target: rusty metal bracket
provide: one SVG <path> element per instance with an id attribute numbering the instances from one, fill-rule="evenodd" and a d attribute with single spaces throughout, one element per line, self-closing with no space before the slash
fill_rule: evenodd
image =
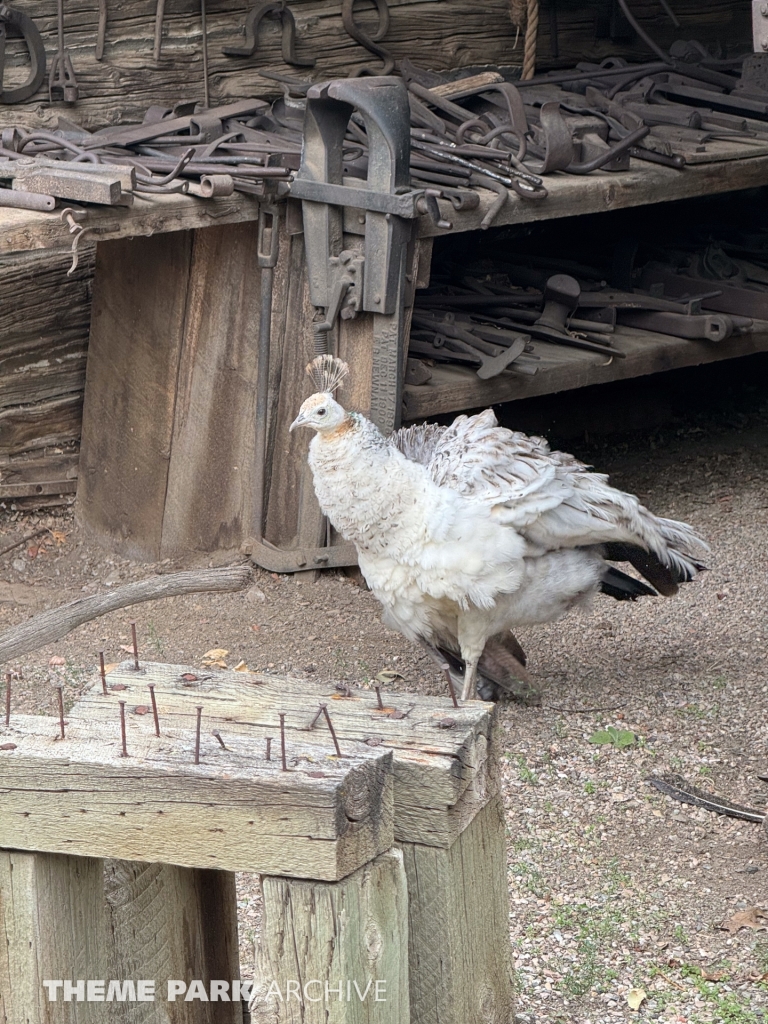
<path id="1" fill-rule="evenodd" d="M 242 552 L 250 557 L 254 563 L 269 571 L 279 573 L 290 573 L 312 569 L 335 568 L 357 565 L 357 553 L 353 544 L 346 543 L 333 547 L 284 550 L 255 539 L 250 539 L 245 541 L 241 548 Z"/>
<path id="2" fill-rule="evenodd" d="M 297 56 L 295 47 L 296 41 L 296 25 L 294 17 L 284 0 L 266 0 L 253 8 L 247 15 L 244 28 L 246 39 L 245 46 L 228 46 L 221 49 L 226 56 L 243 57 L 251 56 L 257 51 L 259 30 L 262 22 L 266 17 L 272 17 L 281 24 L 282 34 L 281 42 L 282 56 L 285 63 L 299 67 L 314 67 L 316 62 L 314 58 L 301 58 Z"/>
<path id="3" fill-rule="evenodd" d="M 32 19 L 23 12 L 3 3 L 0 7 L 0 102 L 7 104 L 21 103 L 31 98 L 37 91 L 44 81 L 46 69 L 46 56 L 44 44 L 40 33 Z M 21 85 L 11 89 L 3 89 L 2 82 L 5 64 L 5 50 L 8 28 L 12 28 L 22 36 L 29 52 L 30 60 L 30 70 L 27 80 Z"/>

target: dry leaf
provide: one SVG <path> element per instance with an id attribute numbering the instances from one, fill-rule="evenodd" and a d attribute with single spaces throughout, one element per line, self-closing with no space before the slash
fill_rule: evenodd
<path id="1" fill-rule="evenodd" d="M 379 672 L 376 677 L 379 682 L 385 683 L 392 682 L 397 679 L 404 679 L 404 676 L 396 670 L 384 670 Z"/>
<path id="2" fill-rule="evenodd" d="M 210 650 L 203 655 L 203 659 L 209 659 L 216 660 L 225 658 L 230 652 L 226 649 L 217 648 Z"/>
<path id="3" fill-rule="evenodd" d="M 67 535 L 65 532 L 54 530 L 49 530 L 50 534 L 53 539 L 57 545 L 62 545 L 66 540 Z"/>
<path id="4" fill-rule="evenodd" d="M 726 976 L 726 971 L 722 969 L 710 971 L 702 968 L 701 975 L 703 979 L 712 982 L 718 982 L 723 980 Z"/>
<path id="5" fill-rule="evenodd" d="M 754 930 L 764 930 L 768 931 L 768 911 L 758 907 L 754 906 L 742 911 L 737 912 L 729 919 L 722 924 L 721 929 L 733 934 L 744 928 L 748 928 Z"/>
<path id="6" fill-rule="evenodd" d="M 105 674 L 108 674 L 115 670 L 119 667 L 119 663 L 110 663 L 105 665 Z"/>
<path id="7" fill-rule="evenodd" d="M 242 660 L 234 667 L 234 671 L 241 672 L 247 672 L 249 671 L 246 661 Z"/>
<path id="8" fill-rule="evenodd" d="M 635 988 L 631 988 L 627 994 L 626 998 L 628 1006 L 635 1011 L 639 1010 L 641 1004 L 647 999 L 647 994 L 643 989 Z"/>
<path id="9" fill-rule="evenodd" d="M 119 648 L 120 651 L 133 655 L 134 651 L 132 646 L 126 645 L 120 645 Z"/>
<path id="10" fill-rule="evenodd" d="M 49 665 L 53 667 L 58 666 L 64 666 L 66 663 L 66 658 L 59 656 L 52 656 L 49 661 Z"/>

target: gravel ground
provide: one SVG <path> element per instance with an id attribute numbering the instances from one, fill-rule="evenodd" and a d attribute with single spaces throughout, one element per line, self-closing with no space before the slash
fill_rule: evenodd
<path id="1" fill-rule="evenodd" d="M 761 828 L 672 802 L 648 786 L 647 775 L 676 770 L 698 785 L 764 809 L 768 790 L 756 777 L 768 771 L 768 686 L 765 552 L 768 546 L 768 403 L 753 391 L 745 368 L 742 411 L 686 412 L 662 428 L 568 446 L 660 513 L 690 521 L 712 544 L 711 569 L 672 600 L 648 599 L 631 606 L 600 597 L 591 612 L 518 634 L 544 692 L 541 708 L 504 704 L 499 711 L 506 740 L 503 771 L 509 842 L 510 919 L 521 1022 L 599 1024 L 642 1018 L 677 1024 L 755 1024 L 768 1018 L 768 918 L 759 929 L 724 930 L 737 912 L 768 907 L 768 844 Z M 148 659 L 197 663 L 209 648 L 227 648 L 231 666 L 243 659 L 251 669 L 367 684 L 383 668 L 401 672 L 392 689 L 442 693 L 442 682 L 428 661 L 399 636 L 382 627 L 374 598 L 343 576 L 327 575 L 315 583 L 263 573 L 247 594 L 179 598 L 136 607 L 83 626 L 61 642 L 22 659 L 13 699 L 19 710 L 53 714 L 54 683 L 63 681 L 68 701 L 81 692 L 103 648 L 108 661 L 121 660 L 135 615 L 143 652 Z M 22 621 L 35 611 L 174 567 L 137 565 L 107 555 L 82 541 L 67 510 L 51 515 L 0 509 L 0 548 L 42 524 L 58 531 L 0 559 L 0 631 Z M 242 972 L 249 977 L 259 918 L 258 888 L 250 878 L 240 878 Z M 623 748 L 589 742 L 595 732 L 610 727 L 634 734 L 633 743 Z M 645 995 L 638 1013 L 629 1008 L 634 989 Z"/>

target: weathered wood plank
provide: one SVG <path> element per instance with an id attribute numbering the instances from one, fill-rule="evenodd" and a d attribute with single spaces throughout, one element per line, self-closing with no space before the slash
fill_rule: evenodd
<path id="1" fill-rule="evenodd" d="M 298 751 L 306 745 L 332 752 L 330 738 L 322 723 L 311 732 L 307 729 L 320 703 L 328 703 L 343 754 L 355 756 L 372 749 L 391 749 L 394 755 L 395 837 L 437 846 L 450 846 L 472 817 L 498 792 L 498 736 L 495 709 L 484 702 L 468 702 L 454 710 L 449 699 L 415 695 L 392 696 L 383 712 L 378 710 L 373 692 L 354 689 L 349 697 L 340 697 L 333 688 L 306 680 L 248 673 L 210 670 L 209 678 L 185 683 L 182 673 L 200 674 L 189 667 L 147 663 L 139 677 L 127 662 L 110 674 L 110 684 L 124 686 L 121 699 L 144 705 L 148 697 L 147 682 L 154 682 L 161 723 L 189 737 L 197 705 L 205 702 L 207 731 L 214 728 L 262 751 L 265 736 L 276 736 L 277 713 L 284 711 L 288 749 Z M 114 697 L 103 697 L 98 684 L 76 703 L 69 714 L 70 720 L 97 725 L 114 705 Z M 447 718 L 455 723 L 450 729 L 437 725 Z M 394 708 L 406 714 L 404 718 L 389 717 Z M 206 737 L 203 744 L 213 747 L 213 741 Z"/>
<path id="2" fill-rule="evenodd" d="M 81 393 L 70 394 L 29 405 L 19 405 L 0 410 L 0 451 L 5 455 L 14 455 L 28 451 L 77 441 L 80 436 L 83 398 Z"/>
<path id="3" fill-rule="evenodd" d="M 112 977 L 108 952 L 110 937 L 104 896 L 103 863 L 100 859 L 24 852 L 0 849 L 0 1019 L 6 1024 L 100 1024 L 104 1019 L 103 1005 L 92 1002 L 64 1001 L 61 987 L 56 1002 L 49 1002 L 44 980 L 108 979 Z"/>
<path id="4" fill-rule="evenodd" d="M 78 520 L 88 532 L 131 557 L 155 560 L 159 557 L 173 427 L 178 370 L 185 321 L 192 233 L 176 233 L 147 239 L 100 244 L 98 250 L 86 384 L 77 508 Z"/>
<path id="5" fill-rule="evenodd" d="M 128 979 L 152 978 L 155 982 L 155 1002 L 114 1004 L 114 1016 L 123 1024 L 155 1024 L 160 1019 L 166 1024 L 242 1024 L 242 1002 L 238 999 L 232 1002 L 185 1001 L 182 994 L 172 1001 L 168 999 L 168 980 L 200 980 L 209 993 L 211 980 L 227 980 L 229 984 L 240 977 L 237 938 L 237 911 L 234 875 L 228 872 L 185 868 L 172 865 L 113 860 L 106 860 L 104 888 L 110 934 L 110 977 Z"/>
<path id="6" fill-rule="evenodd" d="M 264 902 L 261 943 L 257 973 L 261 981 L 252 1004 L 253 1021 L 286 1024 L 400 1024 L 410 1023 L 408 969 L 408 900 L 402 854 L 391 849 L 343 881 L 333 884 L 295 881 L 283 878 L 266 877 L 261 881 Z M 286 987 L 290 978 L 299 986 L 298 994 L 291 998 Z M 280 999 L 274 991 L 273 979 L 280 991 Z"/>
<path id="7" fill-rule="evenodd" d="M 734 336 L 720 343 L 688 340 L 620 326 L 613 336 L 616 347 L 627 354 L 625 359 L 606 360 L 602 355 L 537 343 L 535 349 L 541 360 L 536 376 L 525 376 L 509 371 L 487 381 L 481 381 L 475 374 L 454 366 L 435 366 L 431 368 L 432 379 L 424 385 L 406 385 L 404 397 L 404 420 L 416 420 L 444 413 L 484 407 L 496 403 L 510 401 L 638 376 L 768 351 L 768 324 L 757 322 L 754 332 Z"/>
<path id="8" fill-rule="evenodd" d="M 162 558 L 195 550 L 237 550 L 248 533 L 252 501 L 260 299 L 260 271 L 257 264 L 257 225 L 243 224 L 195 232 L 176 392 L 161 541 Z M 201 487 L 201 481 L 215 481 L 217 486 Z"/>
<path id="9" fill-rule="evenodd" d="M 278 759 L 264 760 L 264 745 L 253 735 L 230 735 L 225 751 L 211 735 L 208 715 L 199 766 L 193 763 L 195 741 L 194 716 L 178 716 L 174 728 L 163 721 L 162 738 L 155 738 L 151 715 L 136 715 L 133 703 L 127 708 L 127 758 L 122 757 L 117 702 L 108 698 L 101 721 L 70 721 L 65 740 L 58 739 L 58 723 L 52 719 L 18 715 L 2 733 L 4 741 L 16 748 L 0 752 L 0 835 L 4 844 L 21 849 L 167 863 L 184 866 L 267 872 L 330 880 L 342 878 L 392 844 L 391 753 L 362 748 L 355 757 L 337 761 L 318 746 L 303 746 L 299 760 L 283 773 Z M 279 736 L 278 723 L 271 722 L 271 735 Z"/>
<path id="10" fill-rule="evenodd" d="M 481 810 L 448 850 L 408 843 L 400 843 L 408 882 L 411 1016 L 412 1024 L 506 1024 L 514 1018 L 508 919 L 509 901 L 506 880 L 506 849 L 503 805 L 498 797 Z"/>

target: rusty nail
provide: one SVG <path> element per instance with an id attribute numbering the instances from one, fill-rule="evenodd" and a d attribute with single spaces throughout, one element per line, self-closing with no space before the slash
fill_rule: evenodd
<path id="1" fill-rule="evenodd" d="M 65 739 L 65 724 L 64 717 L 63 694 L 63 686 L 57 686 L 58 696 L 59 718 L 60 724 L 61 738 Z"/>
<path id="2" fill-rule="evenodd" d="M 119 701 L 121 730 L 122 748 L 121 757 L 128 757 L 126 735 L 125 708 L 126 704 L 124 700 Z"/>
<path id="3" fill-rule="evenodd" d="M 102 684 L 103 694 L 108 696 L 108 690 L 107 686 L 105 665 L 104 656 L 104 652 L 100 650 L 99 654 L 100 666 L 100 675 Z"/>
<path id="4" fill-rule="evenodd" d="M 197 713 L 196 730 L 195 753 L 194 763 L 199 765 L 201 724 L 201 719 L 203 707 L 198 705 L 196 709 Z"/>
<path id="5" fill-rule="evenodd" d="M 154 689 L 154 684 L 148 684 L 148 686 L 150 693 L 156 736 L 159 737 L 160 733 L 159 719 L 155 694 Z"/>
<path id="6" fill-rule="evenodd" d="M 320 705 L 329 728 L 333 741 L 337 756 L 340 757 L 342 756 L 336 734 L 326 705 Z"/>
<path id="7" fill-rule="evenodd" d="M 271 752 L 272 738 L 267 736 L 266 741 L 266 760 L 271 762 Z"/>
<path id="8" fill-rule="evenodd" d="M 133 645 L 134 661 L 134 670 L 138 672 L 140 669 L 137 640 L 136 625 L 135 621 L 131 621 L 131 625 L 132 641 Z"/>
<path id="9" fill-rule="evenodd" d="M 12 677 L 10 672 L 6 674 L 6 690 L 5 713 L 5 724 L 7 728 L 10 724 L 11 702 L 11 685 Z"/>
<path id="10" fill-rule="evenodd" d="M 307 729 L 311 730 L 314 729 L 318 721 L 322 715 L 322 704 L 318 711 L 315 715 Z"/>
<path id="11" fill-rule="evenodd" d="M 445 674 L 454 709 L 459 707 L 449 667 L 447 664 L 443 666 L 444 675 Z"/>
<path id="12" fill-rule="evenodd" d="M 379 685 L 374 687 L 376 693 L 377 701 L 377 705 L 379 710 L 384 710 L 384 707 L 381 696 L 381 689 Z"/>
<path id="13" fill-rule="evenodd" d="M 282 770 L 287 771 L 286 751 L 285 744 L 285 713 L 279 713 L 280 723 L 281 754 Z"/>
<path id="14" fill-rule="evenodd" d="M 218 741 L 220 745 L 224 750 L 228 749 L 225 744 L 223 740 L 219 731 L 213 729 L 212 734 Z"/>

